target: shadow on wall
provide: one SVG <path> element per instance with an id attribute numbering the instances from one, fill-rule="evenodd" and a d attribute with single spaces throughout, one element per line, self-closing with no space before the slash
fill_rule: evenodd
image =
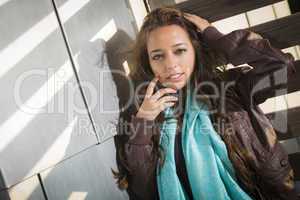
<path id="1" fill-rule="evenodd" d="M 19 51 L 12 51 L 12 58 L 18 57 L 18 62 L 13 64 L 0 79 L 0 88 L 3 91 L 8 91 L 6 97 L 1 99 L 1 104 L 6 106 L 2 109 L 3 115 L 0 116 L 0 122 L 12 121 L 12 127 L 8 129 L 8 134 L 1 130 L 1 136 L 6 136 L 16 129 L 15 135 L 0 151 L 0 157 L 1 167 L 4 167 L 3 174 L 0 178 L 6 178 L 7 184 L 0 180 L 0 190 L 21 180 L 31 172 L 40 161 L 46 161 L 49 165 L 49 160 L 62 155 L 61 159 L 71 156 L 90 147 L 94 147 L 97 141 L 94 135 L 90 134 L 89 136 L 76 134 L 80 131 L 75 126 L 75 130 L 69 128 L 72 121 L 77 119 L 68 118 L 66 115 L 69 103 L 68 98 L 63 99 L 63 105 L 66 105 L 65 110 L 57 111 L 55 106 L 53 113 L 46 113 L 34 115 L 30 120 L 16 118 L 15 122 L 13 116 L 21 110 L 15 105 L 11 94 L 13 90 L 14 82 L 21 73 L 34 69 L 38 69 L 46 71 L 52 67 L 52 73 L 56 73 L 65 63 L 69 61 L 59 27 L 53 13 L 51 1 L 45 0 L 39 1 L 29 0 L 25 2 L 8 1 L 0 6 L 1 16 L 0 25 L 4 25 L 5 33 L 0 43 L 1 53 L 8 45 L 15 48 Z M 75 25 L 85 30 L 80 33 L 79 29 L 75 35 L 71 31 L 69 36 L 76 35 L 75 41 L 70 44 L 74 53 L 84 51 L 82 41 L 87 41 L 105 25 L 109 20 L 114 19 L 119 29 L 120 27 L 124 30 L 128 28 L 128 32 L 132 33 L 132 27 L 128 27 L 129 17 L 125 17 L 128 11 L 123 1 L 104 1 L 94 0 L 81 2 L 89 2 L 72 15 L 64 24 L 68 33 L 68 27 Z M 121 52 L 127 49 L 126 45 L 133 41 L 126 32 L 118 29 L 114 36 L 107 42 L 107 46 L 111 68 L 123 71 L 122 64 L 127 57 Z M 31 98 L 47 81 L 47 75 L 26 82 L 27 84 L 22 86 L 22 95 L 24 102 Z M 121 101 L 119 102 L 126 102 L 126 84 L 127 80 L 123 77 L 113 73 L 111 83 L 115 82 L 117 86 L 117 91 L 107 91 L 110 92 L 116 92 Z M 45 107 L 56 105 L 57 99 L 65 95 L 66 90 L 63 86 L 60 90 L 47 100 Z M 77 83 L 70 64 L 66 67 L 72 75 L 68 80 L 77 88 Z M 18 46 L 12 46 L 17 40 L 23 41 L 22 45 L 26 44 L 26 51 L 20 52 Z M 91 187 L 85 187 L 79 184 L 75 184 L 74 190 L 80 190 L 81 187 L 87 191 L 101 191 Z M 77 5 L 81 3 L 76 0 L 70 0 L 66 1 L 60 1 L 63 8 L 64 3 L 70 5 L 73 3 Z M 56 154 L 47 157 L 48 153 L 59 142 L 59 150 L 56 149 Z M 114 13 L 110 11 L 116 4 L 120 6 L 116 10 L 118 15 L 114 18 Z M 53 25 L 53 27 L 41 31 L 41 25 Z M 83 18 L 88 23 L 78 26 L 78 21 Z M 53 161 L 51 165 L 43 166 L 33 173 L 34 174 L 45 168 L 53 165 Z M 27 38 L 25 36 L 36 34 L 41 37 Z M 102 180 L 104 184 L 111 174 L 107 174 Z M 87 114 L 77 116 L 80 118 L 84 118 L 88 121 Z M 48 174 L 49 178 L 56 173 L 55 169 Z M 78 98 L 75 100 L 81 101 L 80 93 L 76 90 Z M 63 134 L 66 129 L 73 133 L 68 132 L 65 138 Z M 17 122 L 24 123 L 24 126 L 16 126 Z M 10 27 L 7 27 L 7 21 L 11 21 Z M 72 168 L 73 172 L 77 173 L 76 168 Z M 99 12 L 99 16 L 91 15 Z M 47 185 L 47 189 L 51 189 L 51 185 Z M 78 163 L 82 166 L 88 163 Z M 29 199 L 34 197 L 34 191 Z M 87 15 L 92 20 L 87 20 Z M 62 135 L 65 140 L 60 140 Z M 91 156 L 89 160 L 94 160 Z M 87 26 L 91 26 L 88 30 Z M 113 154 L 112 160 L 115 158 Z"/>
<path id="2" fill-rule="evenodd" d="M 1 91 L 5 91 L 6 95 L 0 99 L 2 113 L 0 116 L 1 129 L 0 154 L 0 161 L 3 175 L 7 185 L 0 185 L 1 189 L 20 181 L 29 174 L 32 169 L 42 160 L 47 152 L 56 141 L 62 133 L 69 125 L 67 114 L 68 109 L 65 86 L 61 87 L 54 92 L 50 88 L 50 95 L 47 87 L 52 86 L 53 82 L 52 75 L 61 69 L 67 74 L 66 78 L 62 78 L 60 83 L 70 83 L 74 89 L 77 84 L 66 53 L 66 49 L 55 17 L 54 16 L 51 1 L 46 0 L 40 1 L 29 0 L 25 2 L 8 1 L 6 4 L 1 5 L 0 10 L 1 16 L 0 25 L 3 29 L 1 32 L 1 49 L 0 58 L 1 72 L 0 87 Z M 20 87 L 19 94 L 22 102 L 18 105 L 14 92 L 17 82 L 27 73 L 33 73 L 33 75 L 27 77 Z M 91 135 L 90 139 L 77 141 L 73 146 L 77 147 L 76 152 L 85 145 L 96 144 L 96 138 Z M 57 107 L 58 103 L 62 102 L 62 110 Z M 77 95 L 79 100 L 83 97 Z M 83 113 L 82 118 L 86 117 Z M 26 112 L 29 110 L 33 113 Z M 29 107 L 33 109 L 26 109 Z"/>
<path id="3" fill-rule="evenodd" d="M 122 74 L 114 73 L 112 74 L 117 87 L 117 91 L 119 99 L 119 104 L 120 108 L 121 108 L 125 107 L 128 102 L 130 98 L 130 84 L 128 79 L 127 78 L 123 63 L 126 61 L 130 64 L 130 60 L 129 56 L 128 56 L 134 42 L 126 32 L 122 30 L 118 30 L 116 34 L 107 42 L 107 50 L 108 62 L 110 66 L 112 71 L 119 71 L 124 73 Z"/>
<path id="4" fill-rule="evenodd" d="M 81 191 L 85 194 L 85 198 L 94 199 L 101 193 L 96 193 L 102 190 L 101 197 L 108 197 L 110 195 L 114 198 L 118 195 L 124 195 L 119 197 L 126 198 L 123 193 L 117 194 L 115 191 L 113 195 L 103 191 L 114 191 L 117 187 L 111 173 L 110 168 L 116 168 L 115 161 L 115 154 L 113 148 L 114 144 L 110 142 L 108 145 L 102 144 L 93 146 L 80 154 L 73 158 L 69 158 L 56 166 L 48 172 L 42 174 L 44 184 L 46 188 L 46 192 L 54 188 L 58 190 L 59 186 L 54 186 L 58 182 L 62 184 L 73 181 L 71 187 L 65 186 L 63 194 L 56 194 L 55 197 L 59 197 L 59 199 L 68 199 L 74 191 Z M 120 104 L 127 101 L 129 88 L 128 81 L 122 73 L 125 74 L 125 72 L 122 64 L 126 60 L 128 60 L 127 51 L 133 42 L 128 35 L 123 30 L 118 30 L 110 40 L 106 44 L 106 48 L 103 40 L 97 40 L 93 42 L 87 42 L 80 51 L 81 53 L 78 58 L 78 63 L 81 67 L 79 73 L 79 75 L 82 81 L 88 80 L 95 88 L 103 88 L 99 81 L 101 72 L 106 71 L 108 67 L 111 72 L 117 71 L 119 73 L 111 73 L 114 80 L 110 79 L 110 75 L 105 77 L 105 84 L 109 83 L 108 87 L 112 84 L 116 83 L 117 95 L 120 100 Z M 109 95 L 107 99 L 111 101 L 113 91 L 98 91 L 100 95 L 104 93 Z M 72 147 L 68 146 L 65 153 L 68 154 L 72 151 Z M 105 117 L 105 114 L 101 116 L 101 112 L 93 116 L 96 117 Z M 70 139 L 70 144 L 72 144 L 75 136 L 72 135 Z M 105 62 L 106 52 L 108 59 L 109 65 Z M 52 195 L 56 190 L 49 191 Z M 99 187 L 98 191 L 93 187 Z M 34 199 L 33 195 L 28 199 Z M 72 168 L 76 166 L 76 171 Z M 46 187 L 52 185 L 50 189 Z M 91 177 L 90 173 L 94 175 Z"/>

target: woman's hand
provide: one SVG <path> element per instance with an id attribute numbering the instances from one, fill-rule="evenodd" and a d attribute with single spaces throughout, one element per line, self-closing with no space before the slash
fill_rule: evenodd
<path id="1" fill-rule="evenodd" d="M 202 32 L 208 27 L 212 25 L 205 19 L 193 14 L 185 13 L 184 12 L 184 17 L 191 22 L 198 28 L 200 32 Z"/>
<path id="2" fill-rule="evenodd" d="M 154 93 L 154 89 L 158 80 L 158 78 L 154 78 L 150 83 L 147 88 L 145 97 L 140 108 L 139 109 L 135 117 L 142 118 L 149 120 L 154 120 L 159 114 L 162 111 L 166 108 L 175 105 L 175 101 L 178 101 L 178 98 L 174 96 L 168 95 L 170 96 L 164 96 L 165 94 L 172 93 L 176 93 L 176 90 L 171 88 L 165 88 L 161 89 Z"/>

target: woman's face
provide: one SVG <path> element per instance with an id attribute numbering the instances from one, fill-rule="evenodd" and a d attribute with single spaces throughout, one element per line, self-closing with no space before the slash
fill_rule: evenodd
<path id="1" fill-rule="evenodd" d="M 195 61 L 195 51 L 187 32 L 184 29 L 177 25 L 168 25 L 155 29 L 150 32 L 147 43 L 147 50 L 149 58 L 150 65 L 152 70 L 155 75 L 159 80 L 165 87 L 170 87 L 175 89 L 179 89 L 183 88 L 186 84 L 192 73 L 194 69 Z"/>

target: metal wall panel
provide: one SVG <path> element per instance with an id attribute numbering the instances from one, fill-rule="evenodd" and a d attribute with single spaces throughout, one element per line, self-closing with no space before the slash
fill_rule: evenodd
<path id="1" fill-rule="evenodd" d="M 111 138 L 103 143 L 92 147 L 89 149 L 69 159 L 42 173 L 42 177 L 46 193 L 49 199 L 62 200 L 67 199 L 71 199 L 82 200 L 80 199 L 115 200 L 128 199 L 127 193 L 125 191 L 121 192 L 116 185 L 111 172 L 111 168 L 116 170 L 117 168 L 115 160 L 115 149 L 113 139 Z"/>
<path id="2" fill-rule="evenodd" d="M 126 59 L 126 52 L 130 43 L 135 36 L 136 28 L 133 15 L 131 14 L 130 7 L 125 0 L 116 0 L 112 1 L 108 0 L 56 0 L 56 2 L 60 18 L 67 36 L 69 45 L 78 68 L 78 72 L 87 102 L 91 111 L 100 142 L 116 134 L 115 127 L 118 121 L 119 109 L 119 104 L 125 104 L 129 98 L 129 83 L 124 71 L 123 64 Z M 67 21 L 64 19 L 73 14 L 72 18 Z M 81 10 L 74 14 L 74 10 Z M 106 56 L 109 58 L 107 63 Z"/>
<path id="3" fill-rule="evenodd" d="M 37 176 L 34 176 L 30 178 L 18 184 L 17 184 L 10 188 L 6 190 L 0 191 L 0 199 L 3 200 L 45 200 L 45 198 L 40 184 Z"/>
<path id="4" fill-rule="evenodd" d="M 29 0 L 27 1 L 9 1 L 1 5 L 0 10 L 1 41 L 0 52 L 0 89 L 2 93 L 0 100 L 1 109 L 0 122 L 0 168 L 2 175 L 0 189 L 6 188 L 66 158 L 92 145 L 97 143 L 96 135 L 87 129 L 91 124 L 76 80 L 58 24 L 51 1 L 47 0 Z"/>

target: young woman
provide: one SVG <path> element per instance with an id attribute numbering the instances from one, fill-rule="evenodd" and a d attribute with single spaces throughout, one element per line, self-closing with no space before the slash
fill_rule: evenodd
<path id="1" fill-rule="evenodd" d="M 122 114 L 121 127 L 126 121 L 130 126 L 128 130 L 118 134 L 115 138 L 119 173 L 114 172 L 120 188 L 127 189 L 130 199 L 177 199 L 214 200 L 233 199 L 237 200 L 250 199 L 297 199 L 294 191 L 293 172 L 288 161 L 287 155 L 278 142 L 273 127 L 257 105 L 274 95 L 276 90 L 284 88 L 284 81 L 287 74 L 293 72 L 293 58 L 289 54 L 285 54 L 271 46 L 269 42 L 253 32 L 245 30 L 238 30 L 226 35 L 222 34 L 206 20 L 195 15 L 187 14 L 171 8 L 161 8 L 153 11 L 147 16 L 137 38 L 134 50 L 136 68 L 133 75 L 136 85 L 136 95 L 137 99 L 127 111 Z M 226 70 L 220 66 L 228 63 L 237 66 L 247 63 L 249 65 Z"/>

